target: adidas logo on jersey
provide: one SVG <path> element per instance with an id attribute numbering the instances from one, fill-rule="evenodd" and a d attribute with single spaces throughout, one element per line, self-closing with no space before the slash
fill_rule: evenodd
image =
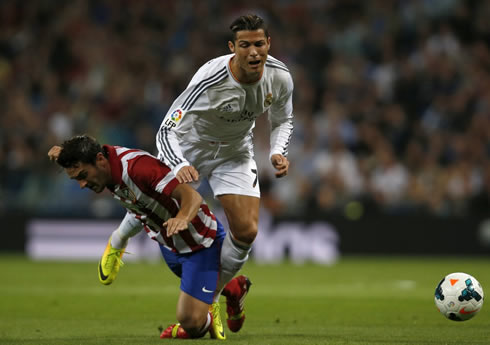
<path id="1" fill-rule="evenodd" d="M 219 109 L 220 111 L 227 112 L 233 112 L 233 108 L 230 104 L 226 104 L 226 105 Z"/>

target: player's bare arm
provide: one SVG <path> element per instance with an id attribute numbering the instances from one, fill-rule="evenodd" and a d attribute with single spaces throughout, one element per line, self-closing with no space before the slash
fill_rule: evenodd
<path id="1" fill-rule="evenodd" d="M 275 174 L 276 177 L 279 178 L 286 176 L 288 173 L 289 164 L 290 164 L 287 158 L 279 154 L 275 154 L 271 156 L 271 162 L 274 167 L 277 171 Z"/>
<path id="2" fill-rule="evenodd" d="M 167 236 L 171 236 L 176 234 L 180 231 L 184 230 L 188 228 L 188 223 L 196 216 L 202 202 L 202 198 L 191 186 L 184 184 L 179 184 L 172 193 L 172 197 L 178 200 L 181 206 L 180 210 L 175 217 L 167 220 L 163 225 L 167 232 Z"/>
<path id="3" fill-rule="evenodd" d="M 199 174 L 197 170 L 192 166 L 185 166 L 180 169 L 176 175 L 177 180 L 181 183 L 191 183 L 199 180 Z"/>

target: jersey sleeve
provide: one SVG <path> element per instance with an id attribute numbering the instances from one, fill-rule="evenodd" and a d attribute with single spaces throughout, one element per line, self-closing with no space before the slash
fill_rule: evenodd
<path id="1" fill-rule="evenodd" d="M 144 155 L 138 157 L 135 159 L 128 162 L 128 176 L 138 187 L 144 193 L 149 194 L 156 192 L 170 197 L 174 189 L 179 183 L 171 169 L 163 163 L 154 157 L 149 155 Z"/>
<path id="2" fill-rule="evenodd" d="M 186 89 L 174 102 L 162 122 L 156 136 L 156 144 L 158 151 L 158 159 L 170 168 L 176 173 L 184 166 L 190 165 L 188 161 L 184 158 L 179 142 L 176 131 L 178 130 L 182 133 L 188 131 L 192 123 L 191 115 L 187 116 L 185 111 L 179 105 L 186 96 L 188 89 Z"/>
<path id="3" fill-rule="evenodd" d="M 158 152 L 158 158 L 173 170 L 176 175 L 182 167 L 190 164 L 183 156 L 179 143 L 178 136 L 182 136 L 191 130 L 193 123 L 193 118 L 195 115 L 193 107 L 207 89 L 222 80 L 227 76 L 226 66 L 217 65 L 211 60 L 200 68 L 195 74 L 187 87 L 177 98 L 173 103 L 163 120 L 157 134 L 156 140 Z"/>
<path id="4" fill-rule="evenodd" d="M 293 112 L 292 97 L 294 85 L 290 74 L 288 72 L 282 83 L 281 88 L 280 96 L 277 102 L 272 105 L 269 111 L 269 118 L 271 125 L 271 133 L 270 144 L 271 148 L 270 155 L 279 154 L 287 157 L 288 149 L 293 130 Z"/>
<path id="5" fill-rule="evenodd" d="M 156 143 L 158 151 L 158 159 L 162 162 L 169 167 L 177 174 L 180 169 L 185 166 L 189 166 L 191 164 L 184 158 L 176 133 L 170 128 L 164 124 L 165 118 L 158 131 L 156 138 Z"/>
<path id="6" fill-rule="evenodd" d="M 175 100 L 169 109 L 161 124 L 156 137 L 156 143 L 158 151 L 158 159 L 168 166 L 176 175 L 182 167 L 190 165 L 190 163 L 184 158 L 177 135 L 177 131 L 182 135 L 189 131 L 192 126 L 192 114 L 187 114 L 186 107 L 187 101 L 192 95 L 192 91 L 195 87 L 197 78 L 200 72 L 199 70 L 194 76 L 187 87 Z"/>

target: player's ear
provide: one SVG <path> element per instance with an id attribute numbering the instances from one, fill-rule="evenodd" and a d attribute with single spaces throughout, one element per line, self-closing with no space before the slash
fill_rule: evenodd
<path id="1" fill-rule="evenodd" d="M 234 53 L 235 51 L 235 47 L 233 42 L 232 41 L 228 41 L 228 46 L 231 52 Z"/>
<path id="2" fill-rule="evenodd" d="M 98 152 L 96 156 L 96 164 L 97 162 L 101 162 L 105 161 L 106 158 L 105 157 L 103 153 L 102 152 Z"/>

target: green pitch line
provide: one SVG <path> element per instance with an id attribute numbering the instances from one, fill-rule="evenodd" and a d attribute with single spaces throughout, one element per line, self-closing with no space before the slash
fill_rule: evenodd
<path id="1" fill-rule="evenodd" d="M 253 285 L 246 301 L 246 321 L 243 329 L 238 333 L 227 332 L 227 344 L 384 344 L 472 344 L 490 344 L 490 305 L 484 305 L 482 310 L 474 319 L 459 323 L 446 320 L 437 310 L 433 301 L 434 290 L 440 279 L 450 272 L 463 271 L 476 276 L 490 297 L 490 258 L 430 258 L 348 257 L 329 267 L 314 265 L 295 266 L 287 263 L 275 266 L 248 263 L 242 272 L 251 278 Z M 161 344 L 180 340 L 159 340 L 158 327 L 175 322 L 175 309 L 178 292 L 178 280 L 163 263 L 129 262 L 124 266 L 115 282 L 110 286 L 102 286 L 97 280 L 97 263 L 49 262 L 32 262 L 22 257 L 0 256 L 0 344 L 64 345 L 117 344 Z M 191 344 L 219 343 L 207 337 L 201 340 L 183 342 Z"/>

